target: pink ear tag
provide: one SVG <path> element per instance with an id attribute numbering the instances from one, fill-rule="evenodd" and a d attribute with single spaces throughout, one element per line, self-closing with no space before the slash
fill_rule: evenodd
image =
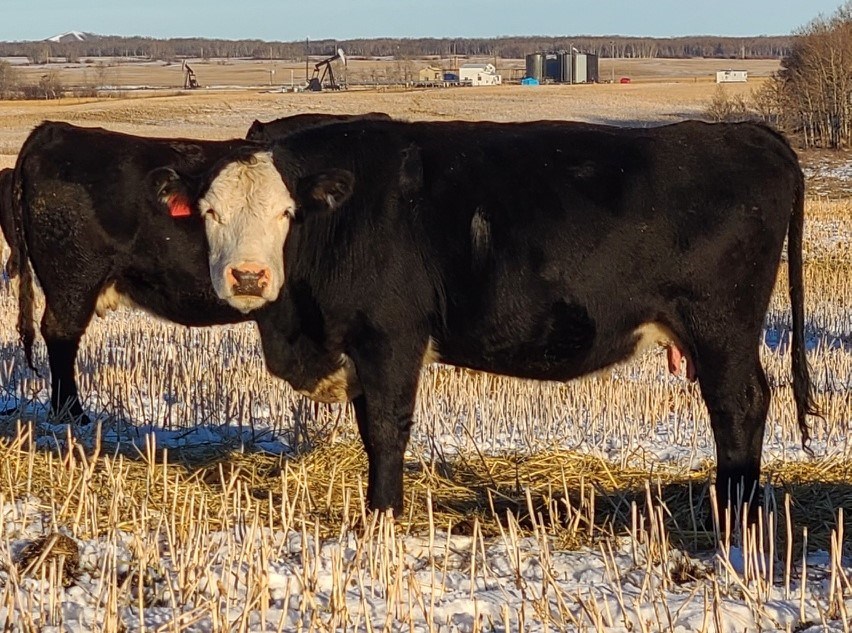
<path id="1" fill-rule="evenodd" d="M 169 214 L 174 218 L 191 216 L 192 214 L 190 206 L 186 198 L 176 194 L 168 197 Z"/>

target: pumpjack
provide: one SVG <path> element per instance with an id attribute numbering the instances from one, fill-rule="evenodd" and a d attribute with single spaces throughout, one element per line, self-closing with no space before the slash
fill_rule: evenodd
<path id="1" fill-rule="evenodd" d="M 184 59 L 183 63 L 184 77 L 184 89 L 197 89 L 199 85 L 194 72 Z"/>
<path id="2" fill-rule="evenodd" d="M 336 81 L 332 65 L 332 62 L 339 60 L 346 66 L 346 59 L 343 50 L 339 47 L 335 54 L 315 64 L 313 74 L 308 83 L 308 90 L 313 91 L 319 91 L 323 90 L 323 85 L 327 77 L 328 79 L 327 88 L 331 90 L 341 90 L 341 85 Z"/>

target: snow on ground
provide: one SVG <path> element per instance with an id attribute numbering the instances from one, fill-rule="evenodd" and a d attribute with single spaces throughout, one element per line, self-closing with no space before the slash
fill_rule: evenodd
<path id="1" fill-rule="evenodd" d="M 127 631 L 154 630 L 182 621 L 187 631 L 232 630 L 272 631 L 339 630 L 494 631 L 604 630 L 739 631 L 767 630 L 844 631 L 843 622 L 826 621 L 829 563 L 826 552 L 812 552 L 808 557 L 805 589 L 797 576 L 785 587 L 778 564 L 773 585 L 762 579 L 745 584 L 720 555 L 691 556 L 673 548 L 658 556 L 624 538 L 599 549 L 556 551 L 546 537 L 500 538 L 484 541 L 437 532 L 432 543 L 421 535 L 400 536 L 380 527 L 372 535 L 373 551 L 368 550 L 353 532 L 317 543 L 309 532 L 234 531 L 211 533 L 183 547 L 197 547 L 190 570 L 193 602 L 182 599 L 188 571 L 176 563 L 182 556 L 163 534 L 153 534 L 163 555 L 145 569 L 141 592 L 133 557 L 140 535 L 119 531 L 110 538 L 82 540 L 79 575 L 68 588 L 47 587 L 47 581 L 24 580 L 15 598 L 35 612 L 56 593 L 54 617 L 34 620 L 38 631 L 101 631 L 112 609 Z M 3 532 L 12 553 L 44 532 L 42 505 L 34 499 L 2 506 Z M 130 585 L 130 600 L 110 606 L 108 598 L 117 585 Z M 0 607 L 0 622 L 7 626 L 17 622 L 7 603 Z M 845 610 L 852 614 L 852 597 L 847 588 Z M 844 573 L 852 575 L 852 560 L 844 560 Z M 207 603 L 215 605 L 220 615 L 211 617 Z M 683 581 L 672 581 L 678 570 L 685 570 Z M 346 613 L 336 623 L 331 613 Z"/>

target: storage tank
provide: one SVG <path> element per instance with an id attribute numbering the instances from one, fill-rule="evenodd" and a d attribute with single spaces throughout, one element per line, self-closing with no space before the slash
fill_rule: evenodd
<path id="1" fill-rule="evenodd" d="M 552 81 L 561 81 L 561 60 L 558 53 L 544 53 L 544 76 Z"/>
<path id="2" fill-rule="evenodd" d="M 587 81 L 591 83 L 597 83 L 600 81 L 599 72 L 599 57 L 595 54 L 587 54 Z"/>
<path id="3" fill-rule="evenodd" d="M 540 82 L 544 76 L 544 55 L 541 53 L 534 53 L 526 55 L 526 77 L 533 78 Z"/>
<path id="4" fill-rule="evenodd" d="M 573 67 L 574 72 L 573 77 L 573 83 L 587 83 L 587 55 L 582 53 L 575 53 L 573 57 L 574 62 Z"/>
<path id="5" fill-rule="evenodd" d="M 560 71 L 558 81 L 564 83 L 572 83 L 573 72 L 572 71 L 572 56 L 570 52 L 564 51 L 560 51 L 558 54 L 560 62 Z"/>

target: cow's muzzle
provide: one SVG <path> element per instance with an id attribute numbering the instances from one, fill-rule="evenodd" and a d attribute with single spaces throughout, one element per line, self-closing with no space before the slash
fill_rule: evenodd
<path id="1" fill-rule="evenodd" d="M 226 278 L 233 294 L 239 296 L 250 296 L 263 297 L 265 291 L 269 285 L 271 278 L 271 271 L 268 267 L 252 263 L 247 262 L 233 267 L 229 267 L 226 272 Z"/>

